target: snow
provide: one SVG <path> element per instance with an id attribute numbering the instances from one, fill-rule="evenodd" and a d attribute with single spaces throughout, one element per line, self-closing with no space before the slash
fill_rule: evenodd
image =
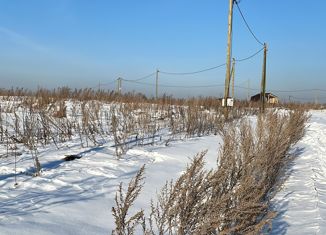
<path id="1" fill-rule="evenodd" d="M 294 150 L 297 155 L 292 165 L 289 170 L 289 175 L 281 191 L 277 193 L 274 199 L 274 210 L 280 212 L 278 216 L 273 222 L 272 234 L 326 234 L 326 145 L 326 111 L 312 111 L 306 134 L 301 141 L 299 141 Z"/>
<path id="2" fill-rule="evenodd" d="M 135 205 L 136 209 L 149 209 L 150 201 L 157 193 L 167 180 L 174 179 L 179 176 L 196 153 L 208 149 L 206 157 L 208 167 L 215 167 L 218 149 L 221 138 L 217 136 L 204 137 L 170 142 L 168 147 L 163 143 L 158 145 L 132 148 L 119 161 L 114 154 L 114 150 L 109 143 L 100 147 L 81 149 L 77 143 L 72 143 L 58 150 L 53 145 L 52 148 L 41 149 L 39 157 L 43 171 L 41 177 L 33 177 L 27 174 L 31 166 L 31 161 L 26 153 L 19 157 L 18 172 L 24 172 L 18 174 L 18 188 L 14 187 L 13 159 L 1 159 L 0 170 L 0 234 L 109 234 L 114 227 L 113 218 L 111 214 L 111 209 L 114 205 L 115 194 L 121 181 L 126 185 L 144 163 L 146 164 L 145 185 L 140 196 Z M 82 158 L 71 161 L 63 161 L 64 154 L 80 154 Z"/>
<path id="3" fill-rule="evenodd" d="M 81 148 L 78 141 L 71 141 L 61 145 L 59 150 L 53 145 L 39 149 L 39 157 L 43 171 L 41 177 L 31 177 L 32 165 L 29 152 L 24 152 L 18 157 L 17 170 L 18 187 L 14 187 L 14 164 L 13 157 L 1 158 L 0 165 L 0 234 L 101 234 L 109 234 L 114 227 L 111 209 L 114 205 L 114 198 L 120 181 L 125 186 L 143 164 L 146 164 L 145 177 L 145 185 L 139 198 L 135 204 L 135 209 L 149 209 L 150 201 L 167 180 L 174 179 L 179 176 L 196 153 L 208 149 L 208 153 L 205 158 L 208 168 L 215 167 L 221 142 L 220 136 L 211 136 L 172 141 L 166 146 L 164 141 L 158 142 L 154 145 L 135 146 L 119 159 L 115 156 L 115 150 L 112 146 L 112 142 L 105 143 L 98 147 Z M 292 150 L 296 157 L 288 168 L 286 181 L 273 200 L 273 209 L 279 212 L 278 216 L 273 220 L 271 234 L 326 234 L 326 111 L 311 111 L 311 118 L 308 124 L 306 135 L 294 146 Z M 77 154 L 83 157 L 72 161 L 62 161 L 66 154 Z M 5 153 L 5 149 L 1 149 L 0 154 Z"/>

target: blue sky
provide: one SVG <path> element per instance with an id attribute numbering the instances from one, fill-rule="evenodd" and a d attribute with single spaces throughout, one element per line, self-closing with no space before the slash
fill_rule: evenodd
<path id="1" fill-rule="evenodd" d="M 34 88 L 38 86 L 50 88 L 67 85 L 73 88 L 96 87 L 101 82 L 103 88 L 114 89 L 115 83 L 109 83 L 119 77 L 127 79 L 136 79 L 151 73 L 157 69 L 170 72 L 183 72 L 194 71 L 225 63 L 227 23 L 228 0 L 164 0 L 159 1 L 141 0 L 136 1 L 126 0 L 0 0 L 0 77 L 1 87 L 18 87 Z M 259 40 L 268 43 L 267 90 L 295 90 L 315 88 L 326 89 L 326 69 L 324 56 L 326 52 L 326 16 L 324 12 L 326 8 L 326 1 L 322 0 L 311 1 L 303 0 L 298 1 L 290 0 L 241 0 L 240 6 L 249 23 Z M 224 84 L 225 68 L 222 68 L 191 76 L 173 76 L 160 74 L 160 85 L 188 86 Z M 237 59 L 247 57 L 261 48 L 248 31 L 235 7 L 234 12 L 233 55 Z M 236 64 L 236 85 L 246 87 L 249 79 L 251 88 L 259 88 L 262 68 L 262 53 L 251 60 Z M 219 96 L 223 94 L 223 87 L 213 87 L 192 89 L 161 87 L 160 94 L 164 92 L 178 96 L 207 95 Z M 275 93 L 283 97 L 291 96 L 305 99 L 326 98 L 326 92 L 317 92 Z M 123 91 L 132 90 L 144 92 L 150 95 L 154 95 L 154 86 L 122 82 Z M 236 97 L 246 97 L 247 91 L 243 89 L 236 89 Z M 147 83 L 154 83 L 155 76 L 141 81 Z"/>

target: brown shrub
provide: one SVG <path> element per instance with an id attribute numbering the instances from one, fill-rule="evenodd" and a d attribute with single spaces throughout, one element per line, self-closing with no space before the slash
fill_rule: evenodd
<path id="1" fill-rule="evenodd" d="M 258 234 L 269 224 L 275 213 L 269 210 L 270 202 L 274 191 L 280 183 L 279 178 L 284 172 L 284 167 L 292 158 L 288 153 L 291 146 L 303 136 L 308 116 L 302 111 L 293 111 L 286 115 L 271 112 L 257 117 L 257 124 L 255 128 L 246 120 L 229 123 L 222 132 L 224 143 L 220 150 L 217 168 L 208 172 L 204 168 L 204 158 L 205 152 L 198 154 L 180 177 L 174 182 L 166 183 L 157 197 L 156 202 L 151 201 L 151 213 L 147 222 L 150 226 L 143 230 L 144 234 Z"/>

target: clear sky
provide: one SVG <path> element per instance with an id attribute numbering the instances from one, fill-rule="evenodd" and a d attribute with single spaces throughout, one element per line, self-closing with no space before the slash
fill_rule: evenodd
<path id="1" fill-rule="evenodd" d="M 66 85 L 73 88 L 97 87 L 100 82 L 102 88 L 115 89 L 115 83 L 109 83 L 119 77 L 126 79 L 136 79 L 159 70 L 170 72 L 191 72 L 225 63 L 226 51 L 228 0 L 136 0 L 0 0 L 0 87 L 18 87 L 35 88 L 39 86 L 49 88 Z M 248 22 L 259 40 L 268 43 L 267 88 L 282 97 L 292 96 L 297 98 L 312 99 L 316 96 L 326 101 L 326 92 L 278 92 L 274 90 L 326 89 L 326 66 L 325 62 L 326 48 L 326 0 L 311 1 L 305 0 L 242 0 L 239 4 Z M 215 70 L 190 76 L 176 76 L 160 74 L 159 79 L 161 85 L 172 86 L 206 86 L 224 84 L 225 76 L 225 66 Z M 236 8 L 234 10 L 233 57 L 239 59 L 249 56 L 261 48 L 246 28 Z M 246 87 L 249 79 L 251 88 L 260 88 L 262 64 L 262 52 L 252 59 L 236 65 L 235 85 Z M 207 95 L 222 96 L 224 87 L 189 88 L 180 88 L 160 87 L 160 95 L 164 92 L 178 96 Z M 155 88 L 149 85 L 122 82 L 123 91 L 130 90 L 141 91 L 153 96 Z M 247 95 L 247 90 L 237 88 L 235 96 L 242 97 Z M 154 84 L 155 75 L 140 82 Z"/>

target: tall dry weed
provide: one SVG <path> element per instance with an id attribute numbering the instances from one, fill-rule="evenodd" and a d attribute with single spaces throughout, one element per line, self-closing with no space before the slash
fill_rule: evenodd
<path id="1" fill-rule="evenodd" d="M 255 126 L 248 120 L 244 120 L 228 123 L 222 131 L 223 145 L 220 150 L 216 170 L 206 171 L 204 159 L 205 152 L 198 154 L 180 177 L 174 182 L 167 182 L 155 199 L 151 203 L 151 212 L 147 219 L 144 234 L 254 234 L 261 233 L 271 221 L 276 212 L 270 210 L 270 203 L 274 190 L 281 184 L 280 178 L 285 171 L 285 166 L 294 158 L 288 154 L 290 149 L 304 134 L 306 121 L 310 117 L 303 111 L 297 110 L 284 115 L 276 112 L 270 112 L 265 115 L 260 115 Z"/>

